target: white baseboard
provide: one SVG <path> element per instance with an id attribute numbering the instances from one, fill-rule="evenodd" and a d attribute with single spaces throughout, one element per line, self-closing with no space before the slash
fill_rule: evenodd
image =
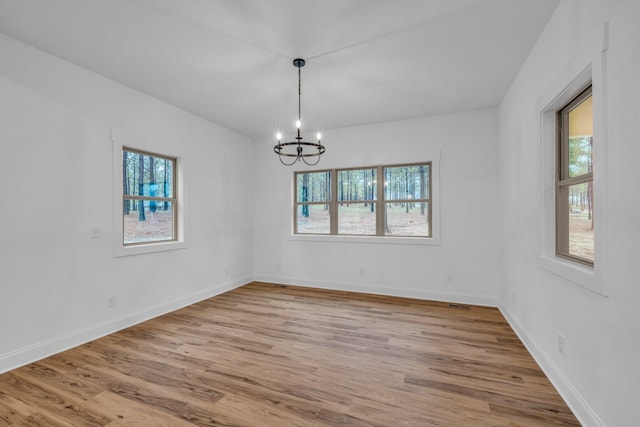
<path id="1" fill-rule="evenodd" d="M 424 289 L 412 289 L 371 285 L 367 285 L 359 283 L 324 281 L 311 280 L 307 278 L 282 277 L 276 276 L 258 275 L 253 279 L 257 281 L 296 286 L 312 287 L 316 288 L 383 295 L 412 298 L 445 302 L 452 302 L 464 304 L 477 305 L 493 307 L 497 307 L 497 301 L 496 297 L 483 295 L 472 295 L 449 292 L 443 292 Z"/>
<path id="2" fill-rule="evenodd" d="M 220 284 L 212 288 L 182 297 L 170 302 L 146 308 L 137 312 L 127 314 L 44 341 L 10 353 L 0 355 L 0 374 L 39 360 L 107 335 L 142 322 L 176 310 L 239 287 L 251 282 L 253 278 L 243 278 Z"/>
<path id="3" fill-rule="evenodd" d="M 598 416 L 573 385 L 533 336 L 512 316 L 507 308 L 501 303 L 497 306 L 501 312 L 524 345 L 548 378 L 582 425 L 586 427 L 605 427 L 604 423 Z"/>

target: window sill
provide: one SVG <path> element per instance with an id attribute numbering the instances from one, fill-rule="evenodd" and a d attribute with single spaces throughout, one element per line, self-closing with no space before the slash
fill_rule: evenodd
<path id="1" fill-rule="evenodd" d="M 168 251 L 188 248 L 186 242 L 182 241 L 177 241 L 173 242 L 169 242 L 153 243 L 130 246 L 115 246 L 114 249 L 113 257 L 122 257 Z"/>
<path id="2" fill-rule="evenodd" d="M 366 236 L 321 235 L 299 235 L 291 235 L 289 238 L 290 241 L 317 242 L 342 243 L 376 244 L 414 245 L 431 246 L 437 246 L 441 244 L 439 238 L 417 237 Z"/>
<path id="3" fill-rule="evenodd" d="M 546 255 L 542 255 L 539 259 L 539 263 L 540 267 L 554 274 L 602 296 L 607 296 L 603 281 L 599 279 L 594 269 L 574 263 L 570 261 L 559 258 Z"/>

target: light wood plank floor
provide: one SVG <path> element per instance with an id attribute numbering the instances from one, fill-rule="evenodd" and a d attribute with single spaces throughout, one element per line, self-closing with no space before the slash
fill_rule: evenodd
<path id="1" fill-rule="evenodd" d="M 579 424 L 497 309 L 472 306 L 468 309 L 451 308 L 444 303 L 254 283 L 4 374 L 0 376 L 0 425 L 35 426 L 436 426 L 572 426 Z"/>

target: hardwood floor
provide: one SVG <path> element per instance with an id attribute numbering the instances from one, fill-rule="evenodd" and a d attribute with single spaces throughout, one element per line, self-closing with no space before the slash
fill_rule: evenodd
<path id="1" fill-rule="evenodd" d="M 462 426 L 574 426 L 579 424 L 497 309 L 483 307 L 451 308 L 444 303 L 254 283 L 4 374 L 0 376 L 0 425 L 31 426 Z"/>

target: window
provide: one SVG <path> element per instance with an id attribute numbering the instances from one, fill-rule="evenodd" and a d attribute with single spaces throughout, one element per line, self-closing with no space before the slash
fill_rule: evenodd
<path id="1" fill-rule="evenodd" d="M 428 162 L 419 164 L 336 169 L 317 172 L 295 172 L 295 197 L 294 234 L 312 234 L 364 236 L 432 237 L 432 223 L 431 182 L 432 164 Z"/>
<path id="2" fill-rule="evenodd" d="M 176 159 L 162 155 L 145 152 L 123 147 L 122 152 L 122 217 L 123 225 L 122 242 L 124 246 L 163 242 L 175 241 L 177 234 L 177 204 L 175 179 L 176 173 Z"/>
<path id="3" fill-rule="evenodd" d="M 305 173 L 296 174 L 296 216 L 295 227 L 296 233 L 315 234 L 330 234 L 330 220 L 329 207 L 331 191 L 331 171 L 321 171 L 323 172 Z"/>
<path id="4" fill-rule="evenodd" d="M 374 168 L 341 170 L 337 171 L 338 180 L 337 199 L 338 203 L 337 208 L 337 221 L 338 225 L 337 234 L 356 235 L 377 235 L 376 207 L 375 209 L 377 194 L 377 168 Z"/>
<path id="5" fill-rule="evenodd" d="M 592 89 L 590 85 L 558 112 L 557 120 L 558 126 L 556 193 L 556 255 L 591 267 L 594 263 L 594 227 L 593 156 L 593 126 Z"/>
<path id="6" fill-rule="evenodd" d="M 384 197 L 385 201 L 384 230 L 384 235 L 407 236 L 431 236 L 430 223 L 431 214 L 430 209 L 430 164 L 394 167 L 384 167 L 385 180 Z"/>

